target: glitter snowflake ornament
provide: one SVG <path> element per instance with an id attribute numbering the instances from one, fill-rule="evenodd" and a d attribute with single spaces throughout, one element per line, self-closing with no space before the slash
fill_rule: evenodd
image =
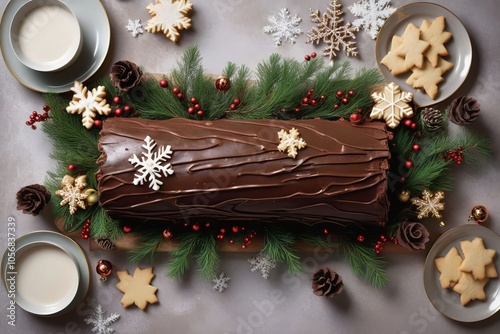
<path id="1" fill-rule="evenodd" d="M 111 109 L 105 98 L 106 94 L 105 87 L 101 86 L 94 88 L 90 91 L 78 81 L 75 81 L 73 86 L 70 90 L 74 92 L 73 98 L 66 110 L 70 114 L 82 114 L 82 123 L 85 128 L 89 129 L 93 127 L 95 115 L 110 115 Z"/>
<path id="2" fill-rule="evenodd" d="M 320 40 L 329 45 L 324 50 L 322 54 L 332 60 L 337 56 L 337 52 L 342 48 L 347 56 L 357 56 L 358 54 L 356 42 L 352 40 L 356 39 L 355 32 L 357 29 L 349 23 L 344 23 L 343 14 L 341 10 L 341 5 L 339 0 L 332 0 L 326 11 L 321 16 L 319 10 L 310 10 L 310 13 L 312 22 L 318 24 L 308 32 L 306 43 L 314 43 L 319 44 Z"/>
<path id="3" fill-rule="evenodd" d="M 369 34 L 372 39 L 376 39 L 379 30 L 385 21 L 396 9 L 390 6 L 390 0 L 363 0 L 348 7 L 352 14 L 359 18 L 352 22 L 353 27 L 358 29 L 362 28 Z"/>
<path id="4" fill-rule="evenodd" d="M 269 277 L 270 271 L 276 267 L 276 262 L 266 255 L 262 253 L 260 253 L 257 257 L 253 257 L 247 260 L 250 262 L 250 271 L 252 272 L 259 271 L 262 277 L 262 278 L 266 279 Z"/>
<path id="5" fill-rule="evenodd" d="M 444 203 L 441 203 L 441 200 L 444 199 L 444 192 L 438 191 L 434 193 L 428 190 L 429 189 L 424 189 L 422 193 L 422 198 L 415 197 L 410 199 L 413 205 L 417 206 L 418 213 L 417 218 L 422 219 L 429 216 L 429 214 L 437 218 L 441 218 L 440 211 L 444 210 Z"/>
<path id="6" fill-rule="evenodd" d="M 300 134 L 297 129 L 293 128 L 288 132 L 282 129 L 282 130 L 278 132 L 278 137 L 279 135 L 280 142 L 277 149 L 281 152 L 287 151 L 289 157 L 295 158 L 298 153 L 298 149 L 303 149 L 307 145 L 305 141 L 301 138 L 300 139 Z"/>
<path id="7" fill-rule="evenodd" d="M 70 215 L 74 215 L 78 208 L 86 209 L 86 205 L 85 201 L 89 195 L 84 191 L 87 185 L 86 180 L 86 176 L 84 175 L 74 178 L 66 174 L 61 182 L 62 189 L 56 191 L 55 194 L 63 199 L 60 203 L 60 206 L 68 205 Z"/>
<path id="8" fill-rule="evenodd" d="M 132 35 L 133 37 L 137 37 L 139 34 L 143 34 L 144 30 L 140 19 L 135 20 L 129 19 L 126 28 Z"/>
<path id="9" fill-rule="evenodd" d="M 84 319 L 84 323 L 93 325 L 92 332 L 99 334 L 111 334 L 115 332 L 115 330 L 109 326 L 119 320 L 120 315 L 116 313 L 111 313 L 109 317 L 105 317 L 105 313 L 100 303 L 96 308 L 92 316 Z"/>
<path id="10" fill-rule="evenodd" d="M 392 82 L 385 86 L 383 92 L 374 92 L 371 96 L 375 104 L 370 114 L 370 119 L 384 119 L 388 127 L 393 128 L 397 127 L 403 117 L 410 118 L 413 116 L 413 108 L 408 103 L 413 100 L 413 94 L 409 92 L 402 92 L 399 86 L 393 82 Z"/>
<path id="11" fill-rule="evenodd" d="M 294 44 L 298 35 L 302 34 L 302 30 L 298 27 L 302 19 L 296 15 L 292 16 L 287 8 L 284 8 L 279 11 L 278 15 L 273 15 L 268 17 L 268 24 L 263 29 L 265 33 L 272 35 L 274 41 L 277 46 L 283 45 L 281 44 L 287 41 L 291 44 Z"/>
<path id="12" fill-rule="evenodd" d="M 175 43 L 179 40 L 180 36 L 179 30 L 191 28 L 192 22 L 189 16 L 193 8 L 193 4 L 187 0 L 156 0 L 156 4 L 150 4 L 146 7 L 152 18 L 147 22 L 146 31 L 152 33 L 159 32 L 163 32 L 166 37 Z"/>
<path id="13" fill-rule="evenodd" d="M 142 153 L 143 156 L 140 160 L 135 153 L 128 161 L 136 167 L 140 167 L 138 170 L 139 174 L 134 174 L 133 185 L 142 185 L 146 180 L 149 181 L 149 188 L 158 191 L 163 182 L 158 179 L 162 174 L 166 177 L 174 173 L 170 163 L 163 165 L 167 159 L 171 159 L 172 150 L 170 145 L 159 147 L 157 151 L 153 153 L 157 143 L 148 135 L 144 140 L 145 144 L 141 146 L 147 151 Z"/>
<path id="14" fill-rule="evenodd" d="M 218 291 L 222 293 L 223 291 L 229 287 L 228 282 L 232 279 L 229 277 L 225 276 L 223 272 L 220 275 L 215 277 L 212 281 L 214 283 L 213 288 L 213 289 Z"/>

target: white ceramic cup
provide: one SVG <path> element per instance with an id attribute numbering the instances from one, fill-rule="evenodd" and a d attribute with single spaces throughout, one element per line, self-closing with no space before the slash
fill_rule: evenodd
<path id="1" fill-rule="evenodd" d="M 34 70 L 44 72 L 52 72 L 61 70 L 71 65 L 78 57 L 82 48 L 83 43 L 83 39 L 79 23 L 77 18 L 70 8 L 64 3 L 58 0 L 31 0 L 22 6 L 14 16 L 10 26 L 10 39 L 12 47 L 19 61 L 28 67 Z"/>

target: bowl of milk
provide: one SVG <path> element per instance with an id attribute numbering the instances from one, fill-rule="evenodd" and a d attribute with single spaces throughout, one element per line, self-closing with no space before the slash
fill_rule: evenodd
<path id="1" fill-rule="evenodd" d="M 26 66 L 34 70 L 44 72 L 52 72 L 64 69 L 71 65 L 78 57 L 82 48 L 82 41 L 83 39 L 78 19 L 69 7 L 63 2 L 56 0 L 31 0 L 22 6 L 13 17 L 10 27 L 10 39 L 13 50 L 20 62 Z"/>

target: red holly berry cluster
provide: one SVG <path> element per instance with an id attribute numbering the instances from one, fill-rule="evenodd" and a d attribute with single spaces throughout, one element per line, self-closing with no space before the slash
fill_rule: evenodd
<path id="1" fill-rule="evenodd" d="M 229 108 L 230 110 L 234 110 L 238 108 L 239 107 L 241 103 L 240 99 L 236 97 L 233 101 Z"/>
<path id="2" fill-rule="evenodd" d="M 29 118 L 29 120 L 24 123 L 28 126 L 31 126 L 32 129 L 35 130 L 37 129 L 36 125 L 33 125 L 37 122 L 40 122 L 45 121 L 49 118 L 48 113 L 50 111 L 50 107 L 48 105 L 44 105 L 43 108 L 44 113 L 40 115 L 37 111 L 33 111 Z"/>
<path id="3" fill-rule="evenodd" d="M 350 89 L 346 92 L 344 92 L 340 90 L 336 92 L 337 99 L 338 98 L 339 98 L 341 103 L 345 105 L 349 103 L 349 98 L 353 97 L 355 95 L 355 91 L 351 89 Z M 338 109 L 340 106 L 339 102 L 334 105 L 334 109 Z"/>
<path id="4" fill-rule="evenodd" d="M 119 105 L 122 103 L 122 98 L 119 96 L 115 96 L 113 99 L 113 103 L 118 106 L 113 110 L 113 112 L 115 117 L 121 117 L 127 115 L 131 112 L 132 108 L 131 106 L 127 105 L 123 106 L 123 107 Z"/>
<path id="5" fill-rule="evenodd" d="M 195 114 L 200 117 L 201 117 L 204 115 L 204 111 L 200 109 L 202 108 L 201 107 L 198 101 L 195 97 L 191 97 L 190 99 L 190 103 L 193 104 L 187 110 L 188 113 L 192 115 Z"/>
<path id="6" fill-rule="evenodd" d="M 172 90 L 172 93 L 177 96 L 177 97 L 179 100 L 183 100 L 184 99 L 184 95 L 181 91 L 180 88 L 176 87 L 175 86 Z"/>
<path id="7" fill-rule="evenodd" d="M 461 147 L 456 148 L 458 149 L 452 149 L 448 150 L 445 156 L 445 161 L 453 161 L 459 165 L 461 165 L 463 160 L 464 155 L 463 148 Z"/>
<path id="8" fill-rule="evenodd" d="M 313 95 L 314 93 L 314 89 L 310 89 L 306 94 L 306 96 L 300 101 L 299 106 L 296 107 L 292 110 L 296 113 L 300 112 L 302 107 L 314 106 L 319 105 L 317 104 L 326 100 L 326 96 L 322 95 L 318 97 L 314 97 Z M 282 108 L 280 112 L 284 113 L 287 111 L 285 108 Z"/>
<path id="9" fill-rule="evenodd" d="M 313 58 L 316 58 L 317 54 L 314 52 L 313 52 L 309 55 L 305 55 L 304 58 L 306 61 L 310 61 L 312 57 Z"/>
<path id="10" fill-rule="evenodd" d="M 249 232 L 243 239 L 241 247 L 242 249 L 246 249 L 247 247 L 248 246 L 252 244 L 252 240 L 255 236 L 257 232 Z M 245 232 L 245 227 L 243 226 L 239 227 L 241 226 L 233 225 L 235 226 L 232 226 L 231 230 L 233 234 L 237 234 L 241 232 Z M 230 244 L 234 244 L 234 239 L 230 239 L 229 242 Z M 223 232 L 221 237 L 217 236 L 218 239 L 223 239 L 224 235 L 224 233 Z M 222 229 L 221 228 L 221 233 L 222 231 Z"/>
<path id="11" fill-rule="evenodd" d="M 378 240 L 375 244 L 374 249 L 375 249 L 375 253 L 378 254 L 383 250 L 384 246 L 388 239 L 387 238 L 385 235 L 381 235 Z M 391 236 L 390 241 L 394 243 L 394 244 L 398 244 L 398 242 L 396 238 Z"/>
<path id="12" fill-rule="evenodd" d="M 90 219 L 87 219 L 84 224 L 82 228 L 81 235 L 82 238 L 84 239 L 88 239 L 90 235 Z"/>

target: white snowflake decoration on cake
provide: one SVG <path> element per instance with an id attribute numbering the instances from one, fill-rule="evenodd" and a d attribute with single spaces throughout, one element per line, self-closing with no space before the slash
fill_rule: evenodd
<path id="1" fill-rule="evenodd" d="M 298 153 L 298 149 L 302 149 L 306 146 L 306 142 L 301 138 L 300 139 L 300 134 L 297 129 L 293 128 L 288 132 L 284 130 L 278 131 L 278 137 L 279 135 L 280 142 L 277 149 L 281 152 L 287 151 L 289 157 L 295 158 Z"/>
<path id="2" fill-rule="evenodd" d="M 101 115 L 110 115 L 111 109 L 105 98 L 106 94 L 105 87 L 101 86 L 94 88 L 90 91 L 78 81 L 75 81 L 73 86 L 70 90 L 74 92 L 73 98 L 66 110 L 68 113 L 73 114 L 77 113 L 82 115 L 82 123 L 84 127 L 88 129 L 92 128 L 97 113 Z"/>
<path id="3" fill-rule="evenodd" d="M 126 28 L 132 35 L 133 37 L 137 37 L 139 34 L 143 34 L 144 32 L 144 30 L 140 19 L 135 20 L 129 19 Z"/>
<path id="4" fill-rule="evenodd" d="M 268 24 L 263 29 L 265 33 L 272 35 L 274 41 L 277 46 L 283 45 L 281 44 L 287 41 L 291 44 L 294 44 L 298 35 L 302 34 L 302 30 L 298 27 L 302 19 L 296 15 L 292 16 L 287 8 L 282 8 L 277 15 L 272 15 L 268 17 Z"/>
<path id="5" fill-rule="evenodd" d="M 252 272 L 259 271 L 261 274 L 262 278 L 267 279 L 269 276 L 271 269 L 272 269 L 276 267 L 276 262 L 266 255 L 262 253 L 260 253 L 257 257 L 253 257 L 247 260 L 250 262 L 250 271 Z"/>
<path id="6" fill-rule="evenodd" d="M 105 313 L 100 303 L 96 308 L 92 316 L 85 318 L 84 321 L 86 324 L 90 324 L 94 326 L 91 331 L 98 334 L 111 334 L 115 332 L 115 330 L 109 326 L 119 320 L 120 315 L 116 313 L 112 313 L 107 319 L 104 315 Z"/>
<path id="7" fill-rule="evenodd" d="M 170 145 L 164 146 L 160 146 L 157 151 L 153 153 L 157 143 L 148 135 L 144 140 L 145 144 L 141 146 L 147 151 L 142 153 L 143 156 L 140 160 L 135 153 L 128 161 L 136 167 L 140 167 L 138 170 L 139 174 L 134 174 L 133 185 L 142 185 L 146 180 L 149 181 L 149 188 L 158 191 L 163 182 L 158 179 L 160 178 L 162 173 L 165 177 L 174 173 L 170 163 L 163 165 L 168 159 L 171 159 L 172 150 Z"/>
<path id="8" fill-rule="evenodd" d="M 363 0 L 350 6 L 349 9 L 353 15 L 360 18 L 353 21 L 352 24 L 357 29 L 363 28 L 369 34 L 372 39 L 376 39 L 379 30 L 385 21 L 396 9 L 390 6 L 390 0 Z"/>
<path id="9" fill-rule="evenodd" d="M 214 283 L 213 288 L 215 290 L 222 292 L 229 287 L 228 283 L 231 279 L 230 277 L 224 276 L 226 275 L 222 272 L 220 275 L 215 277 L 212 281 Z"/>

